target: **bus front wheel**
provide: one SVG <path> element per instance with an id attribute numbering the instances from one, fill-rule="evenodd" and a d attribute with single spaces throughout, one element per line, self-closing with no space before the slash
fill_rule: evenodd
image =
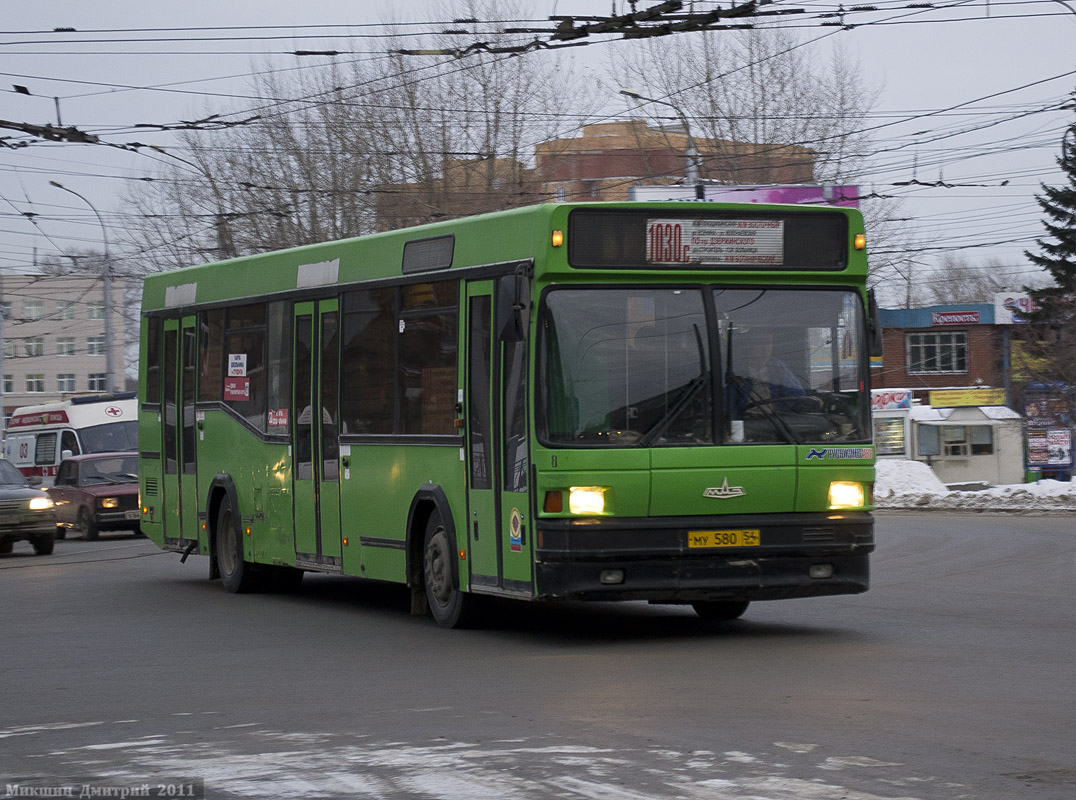
<path id="1" fill-rule="evenodd" d="M 217 519 L 215 555 L 222 583 L 226 590 L 233 593 L 242 593 L 251 591 L 255 588 L 256 578 L 253 565 L 245 561 L 243 555 L 242 540 L 238 529 L 236 516 L 229 499 L 225 498 L 220 505 Z"/>
<path id="2" fill-rule="evenodd" d="M 741 601 L 700 601 L 691 604 L 699 618 L 709 621 L 729 621 L 737 619 L 743 615 L 749 606 L 749 600 Z"/>
<path id="3" fill-rule="evenodd" d="M 455 553 L 449 534 L 439 513 L 435 511 L 428 521 L 425 534 L 423 553 L 423 575 L 426 595 L 431 614 L 438 625 L 449 628 L 464 627 L 468 624 L 472 615 L 473 598 L 460 591 L 454 576 L 453 564 Z"/>

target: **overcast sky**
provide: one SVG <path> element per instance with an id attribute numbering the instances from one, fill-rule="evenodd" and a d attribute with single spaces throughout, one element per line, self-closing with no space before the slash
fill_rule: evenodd
<path id="1" fill-rule="evenodd" d="M 918 232 L 924 269 L 947 251 L 974 261 L 996 257 L 1015 286 L 1034 274 L 1021 251 L 1042 233 L 1040 212 L 1033 199 L 1041 181 L 1058 184 L 1062 177 L 1054 162 L 1073 111 L 1056 110 L 1076 88 L 1076 0 L 974 0 L 936 3 L 937 9 L 908 9 L 906 3 L 878 2 L 879 11 L 848 14 L 843 21 L 852 28 L 822 27 L 817 12 L 837 9 L 834 2 L 778 0 L 774 8 L 805 9 L 810 14 L 774 18 L 781 27 L 794 27 L 804 40 L 816 39 L 820 58 L 835 45 L 860 61 L 866 80 L 884 86 L 879 105 L 868 123 L 876 129 L 876 166 L 860 190 L 904 198 L 904 212 Z M 311 26 L 352 26 L 350 33 L 376 34 L 382 31 L 369 25 L 396 15 L 419 22 L 446 21 L 424 3 L 309 0 L 300 3 L 190 0 L 181 4 L 104 0 L 95 3 L 40 0 L 30 3 L 6 3 L 0 31 L 0 120 L 56 124 L 56 96 L 63 123 L 117 142 L 169 143 L 168 135 L 130 128 L 137 123 L 167 124 L 204 115 L 207 109 L 232 108 L 242 100 L 213 96 L 245 93 L 242 75 L 268 53 L 282 67 L 313 63 L 283 53 L 331 46 L 361 56 L 377 46 L 377 39 L 325 37 L 348 31 Z M 24 271 L 43 256 L 100 246 L 102 233 L 96 219 L 76 198 L 48 185 L 53 179 L 86 196 L 102 214 L 116 243 L 124 221 L 120 199 L 125 184 L 159 169 L 154 157 L 91 145 L 40 144 L 20 149 L 0 148 L 0 270 Z M 525 4 L 530 20 L 544 20 L 550 15 L 609 14 L 612 0 L 534 0 Z M 610 53 L 626 43 L 598 40 L 571 52 L 590 69 L 603 70 Z M 638 111 L 616 97 L 606 111 L 624 118 Z M 925 184 L 943 181 L 952 187 L 894 186 L 915 179 Z M 13 130 L 0 131 L 9 144 L 27 139 Z M 180 31 L 176 28 L 227 28 L 231 30 Z M 714 3 L 696 3 L 696 10 L 713 10 Z M 638 0 L 639 10 L 655 4 L 655 0 Z M 54 28 L 75 28 L 77 33 L 56 33 Z M 14 85 L 26 87 L 31 96 L 15 92 Z M 132 34 L 138 28 L 166 29 Z M 630 4 L 615 0 L 618 12 Z"/>

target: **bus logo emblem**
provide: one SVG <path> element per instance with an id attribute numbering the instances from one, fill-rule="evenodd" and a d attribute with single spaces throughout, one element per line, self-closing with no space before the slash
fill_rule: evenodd
<path id="1" fill-rule="evenodd" d="M 746 493 L 743 487 L 737 486 L 730 487 L 728 484 L 728 479 L 724 478 L 721 487 L 709 487 L 703 492 L 703 496 L 708 498 L 727 499 L 737 497 L 744 496 Z"/>

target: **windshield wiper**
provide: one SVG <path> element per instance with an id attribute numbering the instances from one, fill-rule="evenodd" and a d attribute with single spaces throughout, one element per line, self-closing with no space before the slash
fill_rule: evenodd
<path id="1" fill-rule="evenodd" d="M 638 446 L 645 447 L 649 445 L 666 431 L 669 426 L 705 385 L 708 381 L 708 373 L 703 373 L 690 381 L 684 388 L 665 414 L 652 426 L 645 432 L 638 442 Z"/>
<path id="2" fill-rule="evenodd" d="M 646 447 L 651 445 L 658 437 L 662 435 L 676 418 L 710 380 L 710 374 L 707 368 L 706 358 L 701 335 L 697 324 L 692 324 L 699 356 L 700 374 L 687 383 L 673 403 L 662 417 L 644 433 L 638 442 L 638 447 Z"/>
<path id="3" fill-rule="evenodd" d="M 790 443 L 800 445 L 804 441 L 796 434 L 782 417 L 772 409 L 768 407 L 767 399 L 761 396 L 747 379 L 730 372 L 728 376 L 728 382 L 737 386 L 748 397 L 753 399 L 757 404 L 753 407 L 758 409 L 768 422 Z"/>

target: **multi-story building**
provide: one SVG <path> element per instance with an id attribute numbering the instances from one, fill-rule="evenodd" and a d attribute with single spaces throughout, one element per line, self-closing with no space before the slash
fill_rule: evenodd
<path id="1" fill-rule="evenodd" d="M 105 391 L 108 387 L 107 352 L 111 348 L 114 390 L 124 389 L 124 350 L 123 281 L 112 280 L 112 341 L 106 337 L 104 280 L 100 277 L 87 275 L 59 276 L 8 273 L 0 281 L 0 313 L 2 317 L 2 405 L 5 422 L 15 408 L 55 401 L 74 394 Z"/>

